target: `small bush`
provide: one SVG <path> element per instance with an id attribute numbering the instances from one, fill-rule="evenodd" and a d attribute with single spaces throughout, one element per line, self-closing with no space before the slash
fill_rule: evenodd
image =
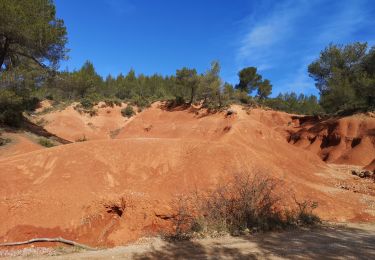
<path id="1" fill-rule="evenodd" d="M 49 148 L 55 146 L 54 142 L 47 138 L 42 137 L 38 139 L 38 143 L 43 146 Z"/>
<path id="2" fill-rule="evenodd" d="M 115 104 L 114 103 L 112 100 L 106 100 L 104 101 L 106 106 L 109 107 L 113 108 Z"/>
<path id="3" fill-rule="evenodd" d="M 116 99 L 111 100 L 113 99 L 108 99 L 104 101 L 107 107 L 108 106 L 112 108 L 115 106 L 121 106 L 121 101 L 120 101 Z"/>
<path id="4" fill-rule="evenodd" d="M 206 219 L 206 229 L 221 231 L 227 230 L 230 234 L 253 228 L 266 231 L 281 227 L 283 226 L 282 214 L 276 208 L 279 199 L 273 192 L 277 184 L 275 180 L 258 176 L 252 177 L 247 174 L 236 174 L 231 182 L 224 186 L 221 186 L 206 196 L 200 199 L 200 207 L 205 214 L 199 217 Z"/>
<path id="5" fill-rule="evenodd" d="M 313 212 L 314 209 L 318 207 L 318 203 L 314 201 L 305 201 L 299 202 L 294 196 L 294 200 L 298 208 L 297 209 L 296 218 L 297 224 L 304 225 L 312 225 L 320 222 L 320 218 L 316 215 Z"/>
<path id="6" fill-rule="evenodd" d="M 24 98 L 18 95 L 13 90 L 4 88 L 0 88 L 0 124 L 2 124 L 10 126 L 17 127 L 21 125 L 23 117 L 22 112 L 25 108 L 24 102 Z"/>
<path id="7" fill-rule="evenodd" d="M 83 108 L 85 109 L 89 109 L 94 108 L 92 107 L 96 104 L 89 99 L 85 98 L 83 99 L 82 99 L 80 103 Z"/>
<path id="8" fill-rule="evenodd" d="M 128 105 L 127 106 L 127 107 L 122 109 L 121 112 L 121 113 L 124 117 L 128 117 L 128 118 L 132 117 L 135 113 L 135 112 L 132 106 Z"/>
<path id="9" fill-rule="evenodd" d="M 88 108 L 84 108 L 82 104 L 78 104 L 74 106 L 74 108 L 77 112 L 81 114 L 84 113 L 88 114 L 92 117 L 97 115 L 98 113 L 97 109 L 93 108 L 94 107 Z"/>
<path id="10" fill-rule="evenodd" d="M 11 142 L 11 139 L 7 138 L 1 138 L 0 136 L 0 146 L 6 145 L 6 144 Z"/>
<path id="11" fill-rule="evenodd" d="M 318 217 L 312 212 L 318 205 L 314 202 L 296 202 L 297 208 L 292 211 L 282 207 L 281 200 L 277 195 L 275 189 L 279 183 L 275 179 L 267 178 L 257 174 L 252 176 L 246 173 L 234 175 L 233 179 L 209 192 L 202 194 L 197 193 L 190 196 L 178 197 L 171 205 L 174 211 L 174 217 L 172 220 L 175 231 L 169 238 L 180 239 L 192 236 L 194 233 L 207 234 L 229 233 L 234 235 L 245 233 L 252 231 L 266 231 L 304 225 L 311 225 L 320 221 Z"/>
<path id="12" fill-rule="evenodd" d="M 132 98 L 130 103 L 135 106 L 139 107 L 140 108 L 146 108 L 150 106 L 151 104 L 150 100 L 147 99 L 139 96 L 135 96 L 137 97 Z"/>

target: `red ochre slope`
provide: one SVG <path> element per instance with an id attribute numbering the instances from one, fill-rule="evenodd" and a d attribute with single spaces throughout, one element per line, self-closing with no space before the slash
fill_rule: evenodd
<path id="1" fill-rule="evenodd" d="M 365 166 L 368 165 L 375 159 L 375 117 L 367 116 L 364 114 L 358 114 L 339 118 L 331 118 L 314 121 L 314 120 L 303 123 L 298 131 L 291 135 L 290 141 L 297 146 L 308 150 L 319 155 L 325 161 L 330 163 Z"/>
<path id="2" fill-rule="evenodd" d="M 244 171 L 256 171 L 261 174 L 277 178 L 283 182 L 280 193 L 290 196 L 294 191 L 299 199 L 313 199 L 319 203 L 318 214 L 325 219 L 340 221 L 357 219 L 366 217 L 364 204 L 359 194 L 335 188 L 331 180 L 332 176 L 331 170 L 317 155 L 288 143 L 284 130 L 290 126 L 291 116 L 285 113 L 255 109 L 247 112 L 237 105 L 232 108 L 238 113 L 228 116 L 224 112 L 209 115 L 203 110 L 191 109 L 175 109 L 171 111 L 162 108 L 160 103 L 156 103 L 150 108 L 139 114 L 121 128 L 115 139 L 79 142 L 0 159 L 0 241 L 13 241 L 29 239 L 35 237 L 62 237 L 93 245 L 111 246 L 123 244 L 143 236 L 153 234 L 167 225 L 166 217 L 170 212 L 169 202 L 176 194 L 187 193 L 197 189 L 203 190 L 227 178 L 232 174 Z"/>

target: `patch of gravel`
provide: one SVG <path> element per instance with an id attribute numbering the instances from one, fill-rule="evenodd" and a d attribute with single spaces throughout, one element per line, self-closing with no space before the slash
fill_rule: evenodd
<path id="1" fill-rule="evenodd" d="M 52 249 L 54 248 L 36 247 L 29 247 L 31 248 L 27 248 L 12 250 L 0 250 L 0 257 L 15 257 L 20 256 L 25 257 L 29 256 L 42 255 L 51 256 L 56 254 L 56 250 Z"/>
<path id="2" fill-rule="evenodd" d="M 30 247 L 19 249 L 12 249 L 6 250 L 4 249 L 0 250 L 0 258 L 21 257 L 32 257 L 49 256 L 53 256 L 64 255 L 64 254 L 80 252 L 81 250 L 77 248 L 73 247 L 62 247 L 64 246 L 57 247 L 51 248 L 53 247 L 36 247 L 32 246 Z"/>

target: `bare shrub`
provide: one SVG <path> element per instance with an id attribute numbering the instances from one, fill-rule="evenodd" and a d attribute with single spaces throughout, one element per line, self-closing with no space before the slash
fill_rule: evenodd
<path id="1" fill-rule="evenodd" d="M 282 206 L 281 198 L 275 193 L 280 181 L 258 174 L 251 174 L 246 173 L 235 174 L 231 180 L 224 185 L 219 185 L 214 189 L 208 192 L 200 194 L 197 192 L 188 196 L 180 196 L 175 199 L 173 203 L 174 214 L 171 219 L 174 225 L 175 231 L 172 236 L 174 238 L 189 238 L 193 233 L 197 234 L 230 233 L 235 235 L 252 231 L 266 231 L 302 225 L 309 225 L 319 222 L 319 218 L 313 214 L 313 210 L 317 207 L 317 202 L 305 201 L 299 202 L 295 199 L 296 206 L 294 210 L 289 210 Z"/>
<path id="2" fill-rule="evenodd" d="M 300 202 L 297 200 L 295 196 L 293 196 L 295 202 L 297 206 L 297 211 L 295 214 L 295 219 L 297 222 L 297 224 L 304 225 L 311 225 L 320 222 L 320 218 L 312 212 L 312 211 L 318 207 L 318 203 L 314 201 L 309 200 L 305 200 Z"/>
<path id="3" fill-rule="evenodd" d="M 172 202 L 171 205 L 174 212 L 171 216 L 171 221 L 173 225 L 174 232 L 166 236 L 167 238 L 175 240 L 184 240 L 190 238 L 189 231 L 194 220 L 194 213 L 196 206 L 192 202 L 192 197 L 183 195 L 184 194 L 178 194 Z"/>
<path id="4" fill-rule="evenodd" d="M 219 186 L 213 191 L 199 199 L 199 212 L 203 212 L 197 221 L 203 222 L 207 226 L 202 229 L 209 229 L 219 231 L 227 231 L 234 233 L 251 228 L 256 228 L 262 230 L 269 230 L 274 228 L 282 223 L 282 216 L 275 204 L 280 200 L 273 191 L 277 184 L 276 180 L 258 175 L 252 176 L 246 173 L 244 174 L 235 174 L 232 180 L 225 185 Z"/>

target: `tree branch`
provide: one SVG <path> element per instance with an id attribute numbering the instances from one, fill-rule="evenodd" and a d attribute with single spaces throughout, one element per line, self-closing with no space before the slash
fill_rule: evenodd
<path id="1" fill-rule="evenodd" d="M 24 53 L 16 51 L 12 51 L 12 53 L 17 54 L 30 59 L 34 61 L 36 63 L 41 67 L 45 69 L 48 69 L 48 67 L 39 61 L 34 57 L 31 55 Z"/>
<path id="2" fill-rule="evenodd" d="M 98 249 L 82 244 L 78 243 L 74 241 L 69 240 L 59 237 L 55 238 L 36 238 L 25 241 L 17 242 L 13 242 L 0 244 L 0 247 L 11 246 L 16 246 L 34 243 L 39 242 L 57 242 L 65 244 L 74 246 L 79 247 L 84 249 L 93 251 Z"/>

